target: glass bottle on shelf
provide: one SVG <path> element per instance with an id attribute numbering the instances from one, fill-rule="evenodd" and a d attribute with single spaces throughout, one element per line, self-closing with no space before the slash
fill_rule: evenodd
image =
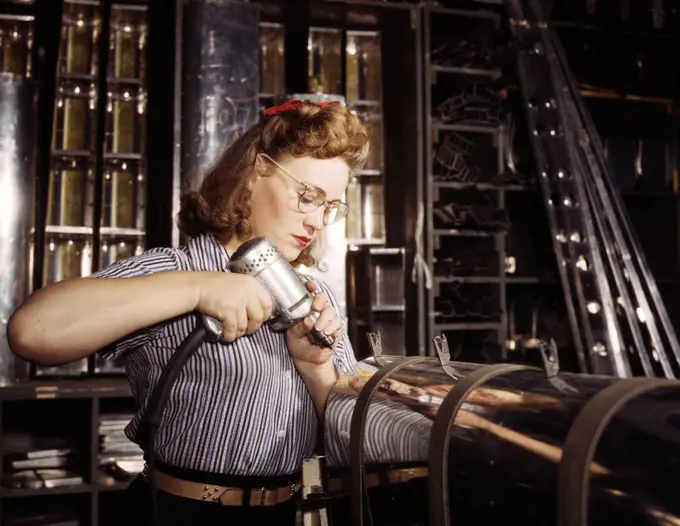
<path id="1" fill-rule="evenodd" d="M 380 102 L 382 89 L 381 78 L 381 60 L 380 33 L 371 31 L 347 31 L 347 41 L 345 58 L 346 64 L 346 91 L 348 101 L 363 101 L 375 103 Z"/>
<path id="2" fill-rule="evenodd" d="M 31 17 L 14 16 L 4 15 L 0 20 L 0 72 L 24 76 L 30 75 L 31 61 L 31 51 L 33 43 L 33 22 Z"/>
<path id="3" fill-rule="evenodd" d="M 311 93 L 342 94 L 341 74 L 342 36 L 339 29 L 314 27 L 309 30 L 308 45 L 308 88 Z"/>
<path id="4" fill-rule="evenodd" d="M 347 31 L 345 55 L 346 75 L 345 90 L 347 94 L 348 104 L 366 126 L 370 137 L 370 147 L 368 159 L 363 169 L 358 171 L 352 183 L 348 198 L 350 209 L 356 209 L 355 215 L 348 225 L 348 236 L 354 243 L 367 244 L 382 244 L 385 237 L 383 190 L 382 114 L 381 101 L 381 60 L 380 33 L 373 31 Z"/>
<path id="5" fill-rule="evenodd" d="M 96 3 L 89 4 L 66 1 L 63 8 L 61 39 L 59 51 L 58 76 L 63 79 L 68 78 L 94 81 L 98 68 L 98 58 L 97 48 L 101 31 L 101 7 Z"/>
<path id="6" fill-rule="evenodd" d="M 147 36 L 147 8 L 143 6 L 117 4 L 111 8 L 107 81 L 104 158 L 105 162 L 102 185 L 102 215 L 100 219 L 100 249 L 97 262 L 99 268 L 104 268 L 122 259 L 140 254 L 145 250 L 146 170 L 146 96 Z M 96 356 L 94 362 L 94 374 L 117 374 L 124 373 L 123 363 L 113 363 Z"/>
<path id="7" fill-rule="evenodd" d="M 383 168 L 381 90 L 381 44 L 380 33 L 375 31 L 346 31 L 346 48 L 342 50 L 342 34 L 339 29 L 314 27 L 310 29 L 308 41 L 308 90 L 315 93 L 340 93 L 342 78 L 341 60 L 345 61 L 346 76 L 344 89 L 347 104 L 365 124 L 370 135 L 371 147 L 365 167 L 354 174 L 347 188 L 346 199 L 350 210 L 346 222 L 346 236 L 350 245 L 371 244 L 383 244 L 385 236 L 382 172 Z"/>
<path id="8" fill-rule="evenodd" d="M 96 119 L 98 100 L 96 85 L 96 76 L 99 65 L 97 53 L 102 19 L 101 5 L 95 2 L 81 3 L 66 0 L 64 4 L 62 16 L 57 68 L 55 109 L 53 123 L 52 155 L 49 179 L 48 202 L 46 214 L 43 286 L 68 279 L 86 276 L 92 272 L 93 258 L 94 193 L 97 123 Z M 88 370 L 88 360 L 84 359 L 67 365 L 56 367 L 36 367 L 36 376 L 72 376 L 86 374 Z"/>
<path id="9" fill-rule="evenodd" d="M 264 22 L 260 22 L 260 50 L 261 54 L 260 75 L 260 89 L 261 97 L 265 97 L 270 98 L 275 95 L 283 95 L 285 91 L 285 33 L 283 24 Z"/>
<path id="10" fill-rule="evenodd" d="M 144 250 L 146 193 L 145 155 L 146 117 L 146 68 L 147 12 L 142 6 L 117 5 L 112 8 L 111 17 L 106 112 L 105 155 L 106 163 L 102 186 L 101 251 L 99 258 L 100 267 L 106 266 L 122 258 L 134 255 Z"/>

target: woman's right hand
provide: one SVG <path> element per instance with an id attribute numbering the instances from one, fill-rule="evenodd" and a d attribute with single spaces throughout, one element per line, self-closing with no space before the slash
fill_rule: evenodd
<path id="1" fill-rule="evenodd" d="M 234 273 L 214 272 L 204 272 L 201 277 L 197 308 L 199 312 L 217 319 L 223 323 L 223 341 L 232 342 L 245 334 L 252 334 L 267 320 L 271 317 L 273 306 L 272 298 L 266 289 L 252 276 Z"/>

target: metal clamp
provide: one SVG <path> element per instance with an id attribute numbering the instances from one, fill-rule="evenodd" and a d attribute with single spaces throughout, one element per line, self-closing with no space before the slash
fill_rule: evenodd
<path id="1" fill-rule="evenodd" d="M 444 371 L 454 380 L 459 380 L 461 377 L 450 364 L 451 357 L 447 339 L 445 335 L 435 336 L 432 340 L 440 362 Z"/>
<path id="2" fill-rule="evenodd" d="M 376 361 L 379 365 L 384 366 L 386 362 L 382 356 L 382 346 L 381 335 L 379 331 L 377 332 L 368 332 L 367 335 L 372 352 Z"/>
<path id="3" fill-rule="evenodd" d="M 559 356 L 557 346 L 555 340 L 551 338 L 549 342 L 542 341 L 541 339 L 539 347 L 546 375 L 546 377 L 553 387 L 564 394 L 577 394 L 579 390 L 568 384 L 562 379 L 558 377 L 560 371 Z"/>

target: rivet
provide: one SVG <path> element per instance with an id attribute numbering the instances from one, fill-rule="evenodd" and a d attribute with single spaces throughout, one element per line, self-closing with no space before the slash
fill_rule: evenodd
<path id="1" fill-rule="evenodd" d="M 204 488 L 205 491 L 206 489 L 206 492 L 209 488 L 210 487 L 206 485 Z"/>
<path id="2" fill-rule="evenodd" d="M 215 492 L 219 491 L 219 487 L 215 487 L 215 490 L 213 491 L 217 491 Z"/>
<path id="3" fill-rule="evenodd" d="M 203 499 L 205 500 L 207 497 L 207 495 L 203 495 L 202 498 Z"/>

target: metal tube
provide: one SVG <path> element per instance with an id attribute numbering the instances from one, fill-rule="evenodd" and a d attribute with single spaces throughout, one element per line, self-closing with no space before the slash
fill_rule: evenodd
<path id="1" fill-rule="evenodd" d="M 583 524 L 669 524 L 680 520 L 680 502 L 675 498 L 672 481 L 680 477 L 680 464 L 672 462 L 680 445 L 680 434 L 674 424 L 680 401 L 680 382 L 672 380 L 555 373 L 556 358 L 547 356 L 545 369 L 507 364 L 486 365 L 447 361 L 446 369 L 436 358 L 421 358 L 419 362 L 408 362 L 408 358 L 384 355 L 359 362 L 359 376 L 342 378 L 329 397 L 324 420 L 326 463 L 324 490 L 332 523 L 361 526 L 369 515 L 374 526 L 382 524 L 410 525 L 427 522 L 432 526 L 466 523 L 504 525 L 524 524 L 573 525 L 555 511 L 574 505 L 586 509 Z M 351 502 L 363 502 L 363 512 L 349 520 L 348 491 Z M 585 466 L 589 484 L 582 483 L 573 465 Z M 394 496 L 406 493 L 410 496 L 404 502 Z"/>

